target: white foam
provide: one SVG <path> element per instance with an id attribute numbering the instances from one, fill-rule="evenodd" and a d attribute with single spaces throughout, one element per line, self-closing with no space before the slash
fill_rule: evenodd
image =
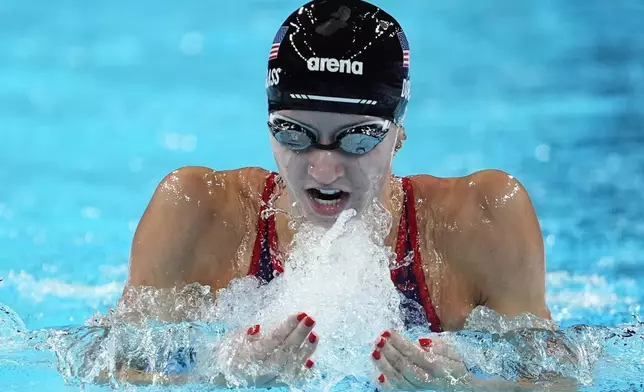
<path id="1" fill-rule="evenodd" d="M 400 297 L 390 279 L 391 250 L 382 246 L 382 237 L 374 236 L 373 226 L 352 218 L 356 211 L 344 211 L 332 228 L 327 231 L 317 227 L 302 225 L 295 236 L 294 243 L 285 266 L 285 272 L 269 284 L 258 288 L 254 277 L 233 281 L 229 288 L 219 291 L 216 307 L 217 318 L 234 328 L 245 328 L 259 322 L 264 331 L 282 321 L 290 315 L 304 311 L 316 320 L 315 330 L 325 344 L 320 344 L 315 354 L 316 368 L 324 371 L 331 377 L 349 375 L 360 377 L 371 377 L 374 370 L 369 358 L 376 337 L 386 329 L 403 327 L 399 312 Z"/>

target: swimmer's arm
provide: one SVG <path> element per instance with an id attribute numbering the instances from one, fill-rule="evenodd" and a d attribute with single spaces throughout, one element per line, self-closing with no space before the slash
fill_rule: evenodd
<path id="1" fill-rule="evenodd" d="M 475 203 L 469 203 L 473 207 L 469 215 L 474 218 L 469 221 L 471 227 L 465 240 L 469 245 L 466 252 L 461 252 L 462 256 L 468 258 L 461 261 L 462 265 L 468 266 L 471 280 L 479 292 L 477 305 L 484 305 L 509 318 L 528 313 L 550 320 L 551 314 L 546 304 L 545 287 L 545 262 L 543 240 L 538 220 L 534 208 L 526 191 L 516 179 L 500 171 L 486 171 L 474 174 L 468 181 L 474 183 L 476 190 Z M 555 386 L 559 384 L 563 388 L 569 388 L 577 382 L 557 374 L 552 374 L 550 380 Z M 526 380 L 518 383 L 507 382 L 507 387 L 540 389 L 538 385 Z M 567 351 L 565 342 L 553 339 L 551 346 L 553 355 Z M 479 380 L 483 384 L 504 381 Z"/>
<path id="2" fill-rule="evenodd" d="M 91 382 L 101 385 L 107 384 L 112 385 L 115 383 L 126 383 L 136 385 L 180 385 L 185 384 L 190 381 L 195 381 L 194 377 L 188 370 L 184 373 L 167 374 L 161 371 L 148 371 L 146 361 L 133 358 L 125 358 L 119 355 L 113 364 L 103 363 L 102 369 L 98 373 Z M 110 330 L 108 330 L 105 335 L 101 336 L 93 344 L 89 345 L 84 357 L 86 362 L 90 362 L 89 367 L 93 369 L 93 365 L 97 360 L 96 351 L 102 349 L 102 342 L 109 337 Z"/>
<path id="3" fill-rule="evenodd" d="M 140 386 L 151 385 L 182 385 L 188 383 L 188 378 L 184 375 L 168 375 L 160 373 L 152 373 L 134 369 L 124 369 L 110 376 L 107 371 L 103 370 L 95 380 L 96 384 L 109 384 L 112 379 L 118 382 L 126 382 L 129 384 Z"/>
<path id="4" fill-rule="evenodd" d="M 212 292 L 227 285 L 231 277 L 232 262 L 245 229 L 242 224 L 235 225 L 229 222 L 244 221 L 238 217 L 245 215 L 239 210 L 239 193 L 232 179 L 238 178 L 226 172 L 218 172 L 202 167 L 185 167 L 168 174 L 159 184 L 137 227 L 132 244 L 128 280 L 120 302 L 127 304 L 137 301 L 136 290 L 130 290 L 139 286 L 151 286 L 157 288 L 179 287 L 193 283 L 210 286 Z M 182 321 L 176 314 L 172 317 L 162 318 L 168 321 Z"/>
<path id="5" fill-rule="evenodd" d="M 197 249 L 200 235 L 211 219 L 213 211 L 208 210 L 212 204 L 207 200 L 209 196 L 202 177 L 206 175 L 209 169 L 188 167 L 174 171 L 167 175 L 157 187 L 136 229 L 132 243 L 128 284 L 132 286 L 152 286 L 158 288 L 172 287 L 186 282 L 194 269 Z"/>
<path id="6" fill-rule="evenodd" d="M 525 189 L 516 179 L 500 171 L 490 170 L 476 173 L 465 180 L 474 184 L 471 188 L 469 199 L 459 226 L 464 228 L 464 237 L 451 246 L 456 259 L 476 289 L 476 305 L 484 305 L 495 310 L 507 317 L 514 317 L 524 313 L 530 313 L 545 319 L 551 319 L 551 314 L 546 304 L 545 287 L 545 261 L 543 239 L 539 223 L 531 201 Z"/>
<path id="7" fill-rule="evenodd" d="M 204 239 L 204 235 L 212 235 L 223 242 L 228 241 L 223 223 L 220 230 L 212 230 L 214 217 L 222 218 L 221 211 L 213 211 L 212 206 L 226 206 L 225 193 L 211 187 L 213 170 L 207 168 L 197 167 L 186 167 L 170 173 L 160 182 L 137 227 L 131 249 L 129 277 L 122 295 L 119 299 L 119 307 L 132 307 L 135 311 L 122 313 L 120 321 L 137 323 L 143 318 L 151 317 L 158 320 L 173 322 L 181 322 L 190 310 L 186 307 L 184 313 L 179 313 L 173 300 L 168 301 L 168 309 L 163 309 L 163 301 L 155 301 L 154 309 L 143 306 L 132 306 L 140 300 L 137 290 L 137 286 L 148 286 L 160 289 L 178 287 L 194 282 L 204 284 L 210 283 L 199 281 L 205 275 L 218 275 L 218 267 L 212 262 L 215 257 L 207 253 L 208 263 L 204 263 L 198 256 L 200 246 L 205 240 L 213 242 L 213 238 Z M 130 366 L 124 360 L 116 363 L 117 371 L 112 374 L 129 382 L 146 383 L 153 382 L 184 383 L 185 375 L 167 375 L 147 372 Z M 103 369 L 95 382 L 107 382 L 109 378 L 108 371 Z M 201 270 L 199 263 L 210 265 L 210 270 L 205 273 Z"/>
<path id="8" fill-rule="evenodd" d="M 198 380 L 188 375 L 180 374 L 176 375 L 174 374 L 170 375 L 162 373 L 153 373 L 135 369 L 123 369 L 116 373 L 111 378 L 106 371 L 102 371 L 95 381 L 98 384 L 108 384 L 112 378 L 118 382 L 126 382 L 130 384 L 138 386 L 157 385 L 184 385 Z M 225 380 L 222 376 L 217 376 L 207 381 L 209 385 L 217 387 L 228 387 Z"/>

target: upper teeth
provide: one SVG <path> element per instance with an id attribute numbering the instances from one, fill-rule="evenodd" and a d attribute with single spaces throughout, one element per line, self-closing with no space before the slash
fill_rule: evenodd
<path id="1" fill-rule="evenodd" d="M 328 189 L 319 189 L 319 192 L 323 194 L 330 195 L 336 194 L 341 192 L 340 190 Z"/>

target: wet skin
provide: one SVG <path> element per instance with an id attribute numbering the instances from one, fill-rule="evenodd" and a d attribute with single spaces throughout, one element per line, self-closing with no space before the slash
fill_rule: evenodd
<path id="1" fill-rule="evenodd" d="M 545 265 L 542 235 L 534 209 L 526 191 L 516 179 L 506 173 L 495 170 L 484 170 L 464 177 L 441 178 L 423 174 L 410 176 L 415 196 L 423 269 L 432 300 L 445 331 L 462 329 L 469 313 L 479 305 L 487 306 L 508 317 L 528 312 L 544 318 L 551 318 L 545 300 Z M 247 275 L 250 265 L 262 192 L 268 173 L 265 169 L 251 167 L 222 171 L 201 167 L 184 167 L 167 175 L 158 186 L 136 230 L 132 247 L 128 287 L 144 285 L 163 288 L 195 283 L 210 286 L 213 292 L 228 285 L 231 280 Z M 332 156 L 312 154 L 309 163 L 318 161 L 318 167 L 307 171 L 309 178 L 303 179 L 321 187 L 352 186 L 345 176 L 346 168 L 337 168 Z M 319 130 L 325 143 L 331 140 L 335 131 L 356 122 L 356 116 L 306 112 L 289 114 Z M 393 222 L 399 222 L 403 192 L 399 181 L 388 174 L 380 189 L 381 201 L 392 214 Z M 280 251 L 287 253 L 293 234 L 285 214 L 276 214 L 276 227 Z M 280 188 L 274 204 L 279 209 L 287 210 L 293 198 L 289 193 L 305 192 L 304 188 Z M 388 246 L 394 246 L 397 233 L 396 223 L 384 242 Z M 303 183 L 299 177 L 290 183 Z M 131 300 L 125 294 L 121 301 Z M 396 377 L 394 372 L 387 377 Z"/>

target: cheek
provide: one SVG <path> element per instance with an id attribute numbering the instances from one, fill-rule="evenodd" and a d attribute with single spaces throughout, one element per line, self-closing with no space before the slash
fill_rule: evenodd
<path id="1" fill-rule="evenodd" d="M 389 172 L 391 167 L 395 143 L 396 139 L 390 135 L 372 151 L 359 159 L 360 164 L 370 176 L 381 176 Z"/>
<path id="2" fill-rule="evenodd" d="M 271 145 L 274 159 L 282 176 L 287 178 L 289 170 L 293 170 L 300 160 L 301 162 L 300 154 L 296 152 L 286 148 L 282 146 L 272 138 L 271 141 Z"/>
<path id="3" fill-rule="evenodd" d="M 382 178 L 386 171 L 386 164 L 380 160 L 374 159 L 368 159 L 364 158 L 360 158 L 359 162 L 354 162 L 354 164 L 347 167 L 345 171 L 345 175 L 352 184 L 354 190 L 362 193 L 379 188 L 382 184 Z"/>
<path id="4" fill-rule="evenodd" d="M 390 157 L 383 154 L 368 154 L 365 156 L 360 158 L 358 165 L 361 169 L 364 174 L 370 176 L 378 176 L 388 171 L 391 161 Z"/>
<path id="5" fill-rule="evenodd" d="M 307 180 L 308 160 L 304 154 L 291 153 L 288 157 L 280 155 L 276 155 L 276 160 L 279 172 L 280 175 L 287 185 L 288 187 L 290 185 L 291 191 L 296 191 L 300 189 L 303 182 Z"/>

